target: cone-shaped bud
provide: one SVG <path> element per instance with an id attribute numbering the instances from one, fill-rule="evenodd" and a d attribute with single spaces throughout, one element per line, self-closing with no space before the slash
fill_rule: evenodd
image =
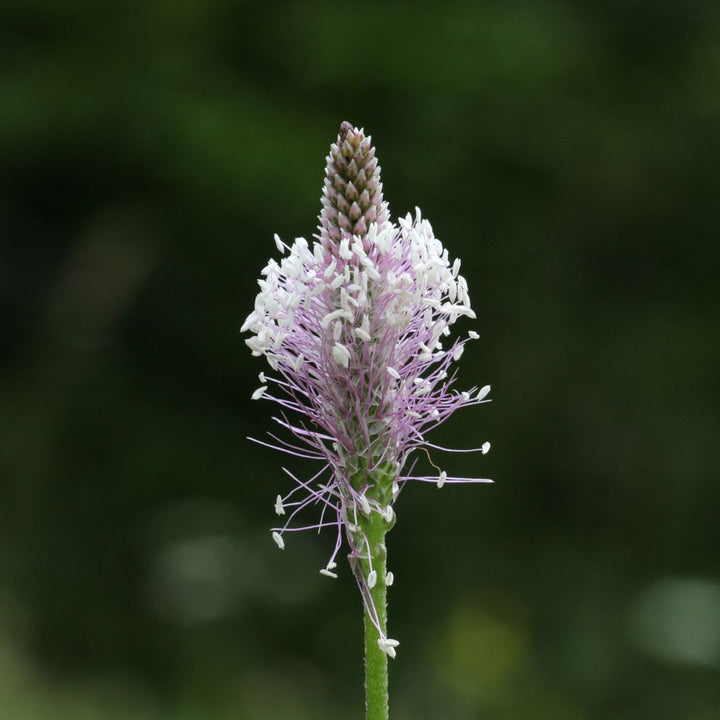
<path id="1" fill-rule="evenodd" d="M 348 122 L 343 122 L 336 142 L 331 145 L 330 152 L 326 159 L 325 177 L 321 200 L 322 208 L 319 218 L 319 238 L 324 248 L 337 255 L 336 249 L 343 238 L 351 240 L 354 235 L 365 237 L 371 222 L 376 222 L 380 231 L 390 221 L 387 203 L 383 200 L 380 170 L 370 136 L 365 136 L 363 130 L 355 128 Z"/>

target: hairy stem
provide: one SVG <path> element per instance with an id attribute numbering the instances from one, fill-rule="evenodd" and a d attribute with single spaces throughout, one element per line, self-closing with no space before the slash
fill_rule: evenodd
<path id="1" fill-rule="evenodd" d="M 369 616 L 366 609 L 364 619 L 366 720 L 388 720 L 388 655 L 378 646 L 379 633 Z M 374 587 L 370 590 L 382 630 L 386 634 L 387 624 L 386 552 L 384 543 L 387 525 L 380 515 L 373 513 L 366 525 L 366 534 L 370 545 L 372 557 L 372 567 L 377 577 Z M 369 573 L 369 564 L 363 561 L 362 569 L 366 579 Z"/>

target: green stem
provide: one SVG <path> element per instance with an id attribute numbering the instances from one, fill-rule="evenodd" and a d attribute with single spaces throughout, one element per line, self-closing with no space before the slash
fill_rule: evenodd
<path id="1" fill-rule="evenodd" d="M 366 720 L 388 720 L 388 655 L 378 646 L 379 633 L 365 610 L 364 620 Z M 387 590 L 385 581 L 386 571 L 386 552 L 384 543 L 387 525 L 378 514 L 373 513 L 365 528 L 372 555 L 372 566 L 378 576 L 371 593 L 383 632 L 387 633 Z M 362 566 L 364 576 L 368 578 L 369 566 L 363 561 Z"/>

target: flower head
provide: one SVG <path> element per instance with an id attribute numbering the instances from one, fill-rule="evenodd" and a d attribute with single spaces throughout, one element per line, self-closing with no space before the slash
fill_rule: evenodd
<path id="1" fill-rule="evenodd" d="M 439 448 L 426 440 L 426 435 L 459 408 L 486 402 L 489 386 L 462 392 L 454 390 L 453 364 L 461 358 L 465 343 L 479 336 L 471 330 L 466 337 L 448 340 L 452 326 L 460 317 L 475 318 L 458 259 L 452 261 L 420 211 L 391 223 L 370 136 L 344 122 L 327 158 L 318 236 L 312 244 L 300 237 L 290 246 L 275 238 L 282 261 L 270 260 L 262 272 L 254 308 L 240 330 L 252 333 L 246 342 L 255 356 L 264 356 L 276 375 L 262 379 L 252 398 L 269 398 L 282 408 L 275 420 L 293 436 L 289 441 L 271 434 L 272 443 L 263 443 L 292 455 L 319 460 L 323 464 L 315 476 L 305 481 L 285 470 L 296 486 L 274 504 L 277 514 L 287 517 L 284 526 L 272 529 L 275 541 L 282 549 L 284 532 L 331 526 L 337 530 L 335 548 L 323 574 L 335 577 L 336 558 L 345 536 L 352 566 L 369 615 L 379 630 L 381 648 L 393 658 L 397 642 L 384 635 L 371 592 L 377 582 L 392 583 L 391 572 L 379 579 L 373 567 L 374 550 L 369 541 L 369 524 L 380 522 L 389 530 L 395 519 L 393 505 L 404 485 L 411 480 L 436 483 L 438 487 L 455 482 L 491 482 L 483 479 L 452 477 L 438 467 L 435 475 L 414 474 L 413 452 Z M 320 508 L 319 518 L 299 523 L 301 512 L 313 506 Z M 487 453 L 488 442 L 477 450 Z"/>

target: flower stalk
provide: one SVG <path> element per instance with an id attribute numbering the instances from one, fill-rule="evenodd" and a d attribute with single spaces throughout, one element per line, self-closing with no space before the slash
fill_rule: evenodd
<path id="1" fill-rule="evenodd" d="M 387 569 L 386 535 L 395 523 L 394 504 L 407 482 L 434 483 L 440 488 L 449 483 L 492 482 L 486 479 L 451 476 L 433 461 L 431 452 L 447 450 L 428 442 L 425 435 L 461 408 L 486 403 L 490 387 L 455 391 L 453 363 L 459 361 L 466 343 L 479 337 L 473 330 L 445 346 L 453 324 L 462 317 L 475 318 L 459 260 L 452 261 L 420 211 L 391 223 L 370 136 L 344 122 L 327 158 L 318 233 L 312 246 L 302 237 L 289 245 L 274 237 L 282 261 L 270 260 L 261 275 L 255 306 L 240 330 L 252 334 L 246 341 L 253 355 L 265 357 L 274 375 L 259 374 L 261 384 L 252 399 L 270 399 L 281 408 L 274 420 L 291 436 L 289 440 L 270 433 L 270 441 L 255 441 L 294 456 L 318 460 L 322 468 L 307 481 L 282 468 L 295 484 L 288 494 L 276 496 L 275 513 L 286 521 L 271 531 L 274 541 L 283 550 L 286 533 L 301 530 L 335 528 L 335 547 L 321 574 L 334 578 L 343 543 L 363 601 L 365 620 L 366 720 L 388 719 L 388 658 L 395 658 L 398 642 L 387 635 L 386 595 L 394 577 Z M 419 455 L 425 455 L 437 473 L 427 474 L 417 471 Z M 314 521 L 302 520 L 307 511 L 319 507 L 321 511 Z M 487 441 L 481 447 L 457 452 L 488 452 Z"/>
<path id="2" fill-rule="evenodd" d="M 387 530 L 383 518 L 372 514 L 364 528 L 371 549 L 372 571 L 368 562 L 363 565 L 362 572 L 365 580 L 370 585 L 371 605 L 377 612 L 377 627 L 369 615 L 366 607 L 364 612 L 365 682 L 366 720 L 387 720 L 389 709 L 388 686 L 388 650 L 383 648 L 383 637 L 387 636 L 387 573 L 385 537 Z M 388 646 L 394 657 L 394 646 Z"/>

